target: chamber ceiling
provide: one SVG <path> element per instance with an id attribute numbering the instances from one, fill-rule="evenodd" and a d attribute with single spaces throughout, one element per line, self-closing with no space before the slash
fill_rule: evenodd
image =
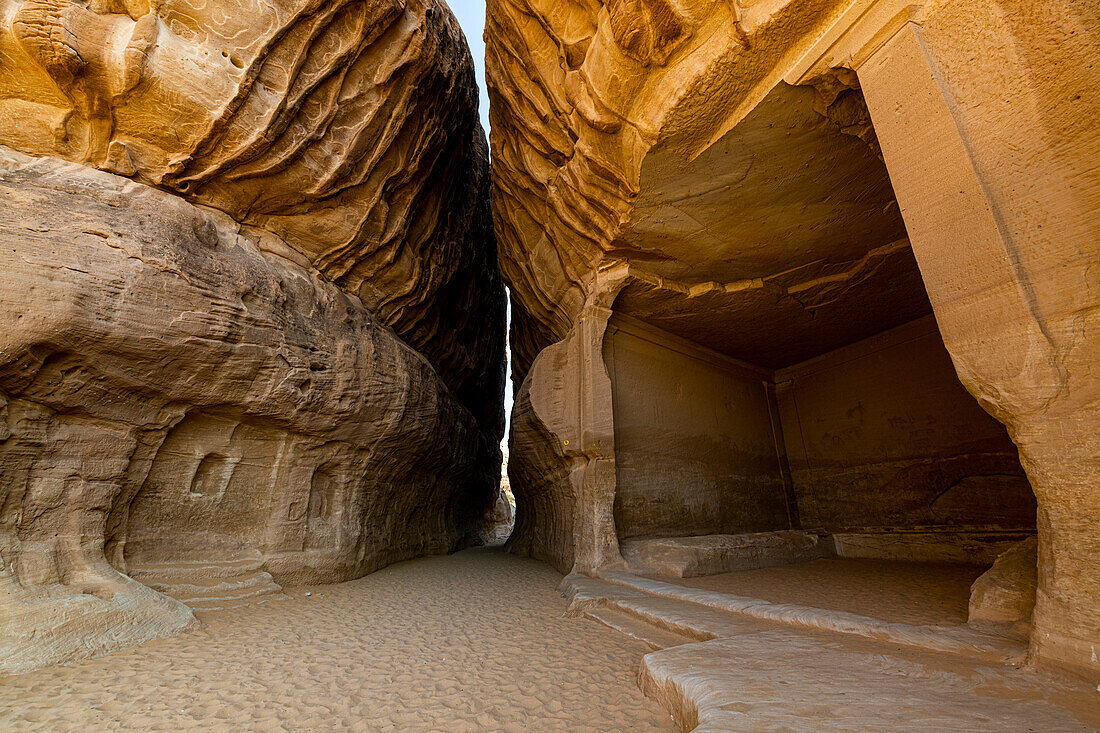
<path id="1" fill-rule="evenodd" d="M 690 161 L 658 146 L 643 163 L 639 197 L 630 223 L 616 246 L 630 261 L 634 278 L 617 299 L 616 309 L 723 353 L 766 367 L 787 366 L 932 312 L 885 168 L 874 147 L 822 114 L 822 103 L 812 88 L 780 84 L 748 117 L 707 150 Z"/>

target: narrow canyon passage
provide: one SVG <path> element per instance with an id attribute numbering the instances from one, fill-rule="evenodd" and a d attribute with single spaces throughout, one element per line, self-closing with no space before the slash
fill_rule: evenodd
<path id="1" fill-rule="evenodd" d="M 1100 731 L 1100 176 L 1100 28 L 1093 0 L 584 0 L 0 0 L 0 730 L 425 731 Z"/>

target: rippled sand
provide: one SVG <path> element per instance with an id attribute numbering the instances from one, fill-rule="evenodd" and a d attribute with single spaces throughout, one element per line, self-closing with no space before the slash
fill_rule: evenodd
<path id="1" fill-rule="evenodd" d="M 830 558 L 795 564 L 734 572 L 709 576 L 671 580 L 676 584 L 766 600 L 776 603 L 788 603 L 859 614 L 889 621 L 914 624 L 963 624 L 967 621 L 970 584 L 988 568 L 983 566 L 940 563 L 923 563 L 868 559 Z"/>
<path id="2" fill-rule="evenodd" d="M 289 590 L 295 599 L 203 616 L 208 629 L 107 656 L 0 681 L 0 730 L 211 730 L 573 731 L 676 730 L 665 711 L 640 693 L 634 678 L 646 646 L 595 623 L 561 617 L 567 605 L 556 589 L 562 577 L 544 564 L 485 549 L 398 564 L 351 583 Z"/>

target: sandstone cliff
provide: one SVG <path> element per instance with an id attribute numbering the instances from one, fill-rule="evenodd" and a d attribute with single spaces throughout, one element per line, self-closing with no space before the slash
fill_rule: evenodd
<path id="1" fill-rule="evenodd" d="M 6 206 L 0 216 L 0 323 L 0 558 L 0 672 L 16 672 L 177 632 L 195 623 L 189 608 L 154 588 L 195 605 L 260 599 L 279 590 L 273 581 L 332 582 L 359 576 L 393 561 L 475 543 L 498 493 L 505 306 L 489 219 L 488 168 L 469 53 L 452 16 L 441 2 L 124 3 L 46 1 L 0 4 L 0 186 Z"/>
<path id="2" fill-rule="evenodd" d="M 1100 628 L 1096 527 L 1097 329 L 1096 269 L 1098 114 L 1095 16 L 1088 3 L 839 1 L 489 0 L 486 39 L 492 130 L 494 214 L 503 273 L 512 293 L 514 373 L 517 385 L 510 463 L 518 515 L 511 547 L 585 573 L 622 564 L 618 543 L 623 538 L 785 530 L 801 525 L 836 532 L 1007 528 L 1039 532 L 1039 582 L 1031 647 L 1033 660 L 1096 673 L 1090 642 Z"/>

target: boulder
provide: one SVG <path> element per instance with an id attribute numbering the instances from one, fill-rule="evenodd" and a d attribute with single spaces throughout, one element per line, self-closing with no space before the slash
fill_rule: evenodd
<path id="1" fill-rule="evenodd" d="M 1030 622 L 1036 598 L 1037 576 L 1037 556 L 1038 542 L 1036 537 L 1030 537 L 1015 544 L 1000 554 L 994 562 L 992 567 L 975 580 L 971 587 L 968 622 L 973 625 L 995 624 L 1007 626 L 1026 635 Z"/>

